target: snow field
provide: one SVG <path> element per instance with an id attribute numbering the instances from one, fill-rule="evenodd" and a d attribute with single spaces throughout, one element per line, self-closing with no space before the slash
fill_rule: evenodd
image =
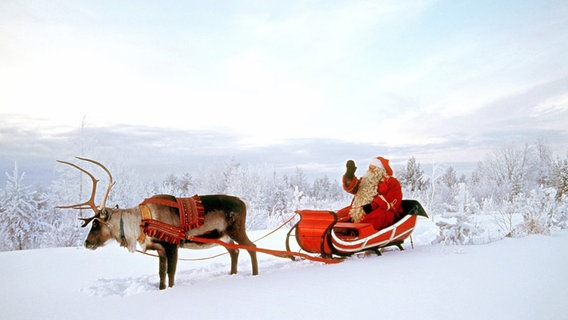
<path id="1" fill-rule="evenodd" d="M 95 251 L 79 248 L 61 248 L 6 252 L 0 253 L 0 281 L 4 284 L 0 294 L 1 319 L 92 319 L 113 318 L 146 319 L 184 317 L 198 319 L 295 319 L 316 317 L 330 319 L 354 318 L 413 319 L 561 319 L 566 317 L 568 310 L 564 300 L 568 295 L 568 277 L 565 271 L 568 267 L 568 232 L 564 231 L 548 236 L 530 236 L 525 238 L 509 239 L 483 245 L 457 246 L 429 245 L 421 240 L 428 238 L 428 223 L 415 230 L 414 249 L 406 242 L 406 250 L 388 249 L 381 256 L 361 254 L 333 266 L 309 261 L 291 261 L 259 253 L 260 276 L 252 276 L 249 255 L 241 251 L 238 275 L 229 276 L 229 257 L 225 255 L 211 260 L 179 262 L 175 286 L 164 291 L 158 291 L 157 258 L 130 253 L 114 244 Z M 286 230 L 281 231 L 259 242 L 259 246 L 283 250 Z M 180 258 L 211 256 L 225 249 L 218 248 L 201 251 L 181 250 Z M 257 238 L 263 232 L 253 232 L 250 238 Z"/>

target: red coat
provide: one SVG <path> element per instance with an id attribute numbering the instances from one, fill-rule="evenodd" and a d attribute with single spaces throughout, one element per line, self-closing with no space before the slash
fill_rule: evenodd
<path id="1" fill-rule="evenodd" d="M 377 186 L 378 193 L 371 203 L 372 211 L 363 218 L 362 223 L 370 223 L 378 230 L 385 228 L 393 224 L 402 212 L 402 191 L 400 183 L 397 179 L 391 176 L 387 176 L 380 181 Z M 361 179 L 354 178 L 349 182 L 343 176 L 343 186 L 344 190 L 352 194 L 356 194 L 360 185 Z M 350 206 L 338 211 L 338 217 L 340 221 L 344 221 L 348 220 L 351 207 Z"/>

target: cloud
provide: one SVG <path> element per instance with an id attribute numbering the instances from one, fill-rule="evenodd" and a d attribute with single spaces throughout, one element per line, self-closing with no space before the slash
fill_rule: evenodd
<path id="1" fill-rule="evenodd" d="M 109 127 L 90 127 L 78 128 L 67 132 L 43 136 L 40 131 L 27 131 L 12 127 L 3 126 L 0 136 L 0 147 L 3 151 L 0 161 L 0 171 L 10 171 L 14 161 L 18 161 L 23 171 L 29 172 L 27 177 L 34 183 L 44 184 L 53 177 L 57 159 L 72 160 L 74 156 L 83 156 L 99 160 L 104 163 L 113 163 L 120 162 L 123 166 L 137 170 L 144 178 L 159 178 L 170 174 L 181 174 L 185 172 L 194 172 L 213 166 L 221 167 L 232 160 L 248 165 L 270 168 L 279 173 L 293 173 L 299 167 L 309 176 L 329 175 L 333 177 L 342 171 L 346 159 L 353 159 L 362 163 L 363 168 L 370 158 L 378 154 L 391 157 L 395 163 L 406 160 L 406 154 L 403 158 L 397 154 L 397 149 L 366 144 L 352 143 L 334 139 L 290 139 L 267 145 L 257 145 L 243 144 L 239 137 L 214 131 L 169 129 L 152 127 L 131 126 Z"/>
<path id="2" fill-rule="evenodd" d="M 91 155 L 116 158 L 149 171 L 167 169 L 182 171 L 191 166 L 231 158 L 274 163 L 277 168 L 304 167 L 332 171 L 348 157 L 364 161 L 377 152 L 404 162 L 409 155 L 440 161 L 466 161 L 506 140 L 525 141 L 537 138 L 549 139 L 561 153 L 566 133 L 566 94 L 568 71 L 565 61 L 568 7 L 562 2 L 507 4 L 470 3 L 439 1 L 262 2 L 236 2 L 221 5 L 211 2 L 158 4 L 149 0 L 135 6 L 113 2 L 43 4 L 35 2 L 0 4 L 0 20 L 5 21 L 0 48 L 0 145 L 7 163 L 27 155 L 51 166 L 54 158 L 75 155 L 80 146 L 99 148 Z"/>

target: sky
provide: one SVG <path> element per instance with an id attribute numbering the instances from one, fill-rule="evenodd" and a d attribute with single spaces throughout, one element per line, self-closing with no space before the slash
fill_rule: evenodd
<path id="1" fill-rule="evenodd" d="M 521 0 L 481 1 L 140 1 L 17 1 L 0 1 L 0 167 L 4 171 L 17 161 L 30 171 L 49 170 L 58 158 L 66 158 L 86 150 L 104 159 L 112 152 L 115 159 L 157 170 L 164 164 L 174 170 L 187 170 L 185 166 L 236 159 L 241 162 L 265 162 L 280 168 L 300 167 L 307 171 L 341 172 L 346 159 L 364 161 L 381 154 L 402 165 L 411 155 L 426 163 L 440 162 L 459 163 L 480 161 L 486 153 L 506 144 L 522 144 L 542 140 L 561 156 L 568 153 L 568 1 Z"/>

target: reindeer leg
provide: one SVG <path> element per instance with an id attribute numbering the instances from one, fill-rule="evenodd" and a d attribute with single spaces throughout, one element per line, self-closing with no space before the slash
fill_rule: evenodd
<path id="1" fill-rule="evenodd" d="M 248 237 L 248 236 L 244 230 L 244 228 L 240 228 L 241 232 L 234 232 L 228 235 L 239 244 L 242 245 L 250 246 L 256 248 L 256 246 Z M 249 254 L 251 259 L 252 269 L 252 274 L 254 275 L 258 275 L 258 265 L 256 251 L 252 250 L 247 250 Z"/>
<path id="2" fill-rule="evenodd" d="M 147 246 L 147 250 L 148 249 L 156 250 L 159 257 L 159 276 L 160 280 L 159 289 L 162 290 L 166 289 L 166 283 L 165 285 L 166 277 L 166 272 L 168 263 L 167 258 L 167 254 L 165 249 L 163 245 L 155 242 Z"/>
<path id="3" fill-rule="evenodd" d="M 256 251 L 252 250 L 248 250 L 249 255 L 250 255 L 252 267 L 252 275 L 258 275 L 258 265 Z M 246 244 L 246 245 L 252 246 L 256 248 L 256 246 L 253 242 L 249 240 L 250 244 Z"/>
<path id="4" fill-rule="evenodd" d="M 178 246 L 176 245 L 169 244 L 165 246 L 167 258 L 167 267 L 168 281 L 168 285 L 169 287 L 173 287 L 175 280 L 175 276 L 177 264 L 178 256 Z"/>
<path id="5" fill-rule="evenodd" d="M 239 250 L 237 249 L 233 249 L 227 248 L 227 250 L 230 256 L 231 260 L 231 268 L 230 275 L 237 274 L 237 268 L 238 262 Z M 232 240 L 229 241 L 230 244 L 234 244 L 234 241 Z"/>

